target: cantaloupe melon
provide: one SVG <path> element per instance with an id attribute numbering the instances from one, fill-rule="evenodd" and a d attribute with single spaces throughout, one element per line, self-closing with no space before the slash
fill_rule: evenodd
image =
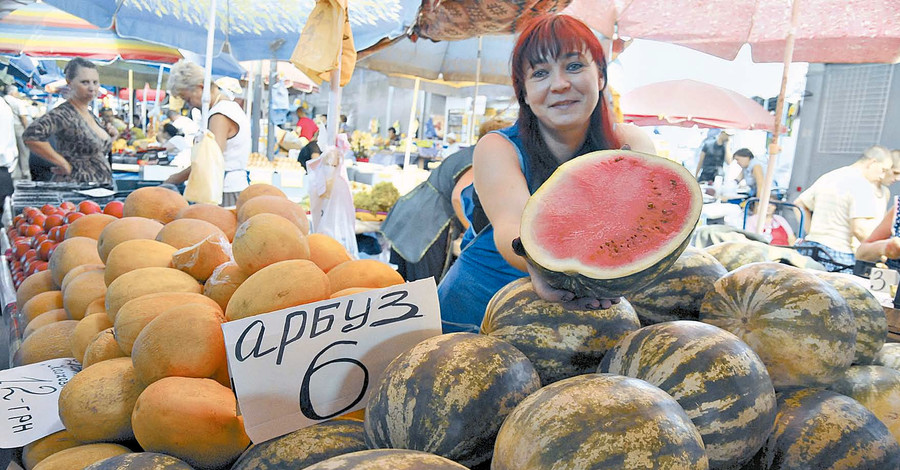
<path id="1" fill-rule="evenodd" d="M 130 449 L 119 444 L 105 443 L 96 443 L 76 446 L 61 451 L 47 457 L 34 467 L 34 470 L 65 470 L 82 469 L 94 463 L 113 456 L 129 453 Z"/>
<path id="2" fill-rule="evenodd" d="M 88 264 L 78 266 L 69 271 L 63 279 L 60 286 L 60 290 L 65 291 L 69 283 L 75 278 L 86 272 L 91 271 L 99 271 L 103 272 L 105 269 L 105 264 Z"/>
<path id="3" fill-rule="evenodd" d="M 70 319 L 68 313 L 66 313 L 65 309 L 55 309 L 42 313 L 36 317 L 27 324 L 22 334 L 23 339 L 31 335 L 33 332 L 42 327 L 56 322 Z"/>
<path id="4" fill-rule="evenodd" d="M 172 246 L 179 250 L 196 244 L 209 236 L 220 235 L 227 238 L 224 232 L 217 226 L 209 222 L 197 219 L 186 218 L 175 220 L 166 224 L 156 237 L 156 240 Z"/>
<path id="5" fill-rule="evenodd" d="M 104 279 L 107 286 L 124 273 L 146 267 L 171 267 L 171 256 L 177 249 L 170 245 L 155 240 L 143 239 L 125 240 L 111 250 L 107 259 Z"/>
<path id="6" fill-rule="evenodd" d="M 203 294 L 217 302 L 222 309 L 225 310 L 229 301 L 236 290 L 249 276 L 235 262 L 229 261 L 218 266 L 213 272 L 207 280 L 204 286 Z"/>
<path id="7" fill-rule="evenodd" d="M 115 338 L 113 328 L 109 328 L 97 334 L 86 349 L 82 363 L 83 368 L 87 368 L 97 363 L 112 359 L 127 356 L 119 346 Z"/>
<path id="8" fill-rule="evenodd" d="M 16 292 L 16 305 L 20 310 L 25 304 L 29 300 L 36 295 L 45 292 L 55 290 L 59 290 L 59 286 L 57 286 L 53 280 L 52 273 L 48 270 L 39 272 L 27 277 L 20 285 Z"/>
<path id="9" fill-rule="evenodd" d="M 70 347 L 74 358 L 82 362 L 87 348 L 100 332 L 112 327 L 113 325 L 104 312 L 98 312 L 84 317 L 75 328 L 70 338 Z"/>
<path id="10" fill-rule="evenodd" d="M 90 303 L 98 298 L 105 297 L 107 288 L 104 278 L 104 272 L 97 270 L 85 272 L 75 278 L 67 285 L 67 289 L 63 293 L 63 305 L 70 318 L 74 320 L 81 320 L 85 315 L 86 308 Z"/>
<path id="11" fill-rule="evenodd" d="M 63 296 L 61 291 L 56 290 L 54 291 L 47 291 L 34 296 L 20 308 L 21 318 L 26 324 L 35 318 L 39 315 L 52 310 L 63 308 Z"/>
<path id="12" fill-rule="evenodd" d="M 74 320 L 63 320 L 54 322 L 37 329 L 24 340 L 14 355 L 13 361 L 15 366 L 31 364 L 51 359 L 71 357 L 71 351 L 68 340 L 79 322 Z"/>
<path id="13" fill-rule="evenodd" d="M 115 246 L 127 240 L 140 239 L 155 239 L 158 234 L 163 227 L 163 224 L 155 220 L 141 217 L 125 217 L 112 222 L 105 227 L 97 241 L 97 248 L 101 260 L 105 263 L 109 254 Z"/>
<path id="14" fill-rule="evenodd" d="M 156 220 L 164 224 L 168 223 L 175 219 L 179 211 L 188 206 L 188 202 L 179 192 L 156 186 L 139 188 L 129 194 L 124 201 L 123 213 L 124 217 L 143 217 Z"/>
<path id="15" fill-rule="evenodd" d="M 318 233 L 308 234 L 307 240 L 310 250 L 310 259 L 326 273 L 336 266 L 344 262 L 352 259 L 346 249 L 337 240 L 327 235 Z"/>
<path id="16" fill-rule="evenodd" d="M 69 432 L 64 429 L 39 439 L 23 447 L 22 452 L 22 462 L 26 470 L 32 470 L 38 463 L 51 455 L 66 449 L 80 445 Z"/>
<path id="17" fill-rule="evenodd" d="M 131 354 L 134 342 L 143 328 L 155 318 L 171 308 L 193 304 L 198 304 L 215 308 L 219 308 L 216 302 L 198 293 L 188 292 L 163 292 L 145 295 L 135 298 L 124 305 L 114 321 L 114 328 L 116 339 L 122 351 L 129 355 Z"/>
<path id="18" fill-rule="evenodd" d="M 228 321 L 326 299 L 331 295 L 328 276 L 309 260 L 290 260 L 276 263 L 266 267 L 247 278 L 236 290 L 228 303 L 225 314 Z"/>
<path id="19" fill-rule="evenodd" d="M 96 213 L 83 216 L 70 223 L 65 233 L 65 238 L 84 237 L 97 240 L 105 227 L 110 223 L 118 219 L 111 215 L 100 213 Z"/>
<path id="20" fill-rule="evenodd" d="M 193 204 L 179 211 L 176 219 L 195 219 L 207 221 L 220 228 L 226 235 L 230 241 L 232 241 L 238 224 L 236 216 L 233 212 L 219 206 L 211 204 Z"/>
<path id="21" fill-rule="evenodd" d="M 238 211 L 237 218 L 239 225 L 257 214 L 267 213 L 280 215 L 294 224 L 305 234 L 309 234 L 309 221 L 305 209 L 300 205 L 282 197 L 274 196 L 260 196 L 247 201 Z"/>
<path id="22" fill-rule="evenodd" d="M 346 261 L 328 271 L 328 276 L 333 292 L 353 287 L 382 288 L 404 283 L 403 277 L 396 271 L 388 265 L 379 261 L 371 259 Z"/>
<path id="23" fill-rule="evenodd" d="M 287 197 L 281 189 L 271 184 L 259 183 L 250 185 L 239 194 L 235 205 L 235 209 L 238 210 L 249 200 L 256 197 L 265 196 L 277 196 L 286 199 Z"/>
<path id="24" fill-rule="evenodd" d="M 331 299 L 355 294 L 375 289 L 374 288 L 364 287 L 351 287 L 332 293 L 330 297 Z"/>
<path id="25" fill-rule="evenodd" d="M 247 273 L 252 274 L 269 265 L 286 260 L 308 259 L 310 255 L 309 246 L 305 236 L 300 229 L 283 217 L 273 214 L 257 214 L 239 225 L 232 246 L 232 250 L 235 262 Z"/>
<path id="26" fill-rule="evenodd" d="M 60 392 L 59 399 L 59 416 L 66 429 L 78 440 L 85 443 L 126 441 L 134 437 L 131 422 L 131 414 L 143 386 L 137 378 L 130 358 L 117 358 L 100 362 L 84 369 L 70 379 Z"/>
<path id="27" fill-rule="evenodd" d="M 85 316 L 96 313 L 105 313 L 105 296 L 96 299 L 89 304 L 88 305 L 85 310 Z"/>
<path id="28" fill-rule="evenodd" d="M 85 237 L 76 237 L 65 240 L 57 245 L 50 257 L 48 266 L 52 274 L 54 283 L 61 285 L 64 276 L 72 269 L 79 265 L 103 263 L 103 260 L 98 256 L 97 249 L 97 241 L 93 239 Z"/>
<path id="29" fill-rule="evenodd" d="M 172 266 L 190 275 L 200 282 L 206 281 L 218 266 L 232 260 L 231 246 L 224 234 L 215 234 L 209 236 L 192 246 L 180 249 L 172 254 Z"/>
<path id="30" fill-rule="evenodd" d="M 129 301 L 147 294 L 158 293 L 181 292 L 200 293 L 203 287 L 192 277 L 188 274 L 172 268 L 154 267 L 148 267 L 130 271 L 119 276 L 109 285 L 106 296 L 106 312 L 110 319 L 114 321 L 119 309 Z"/>

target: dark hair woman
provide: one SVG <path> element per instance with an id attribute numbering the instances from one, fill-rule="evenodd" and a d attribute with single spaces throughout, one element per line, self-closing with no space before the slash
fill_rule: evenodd
<path id="1" fill-rule="evenodd" d="M 41 168 L 47 169 L 47 165 L 32 159 L 32 179 L 39 180 L 68 181 L 70 182 L 111 184 L 112 180 L 111 168 L 107 157 L 117 133 L 114 127 L 105 123 L 92 113 L 89 107 L 96 97 L 100 87 L 98 70 L 94 64 L 82 58 L 74 58 L 67 64 L 64 71 L 69 91 L 68 99 L 62 104 L 36 120 L 25 131 L 23 137 L 32 154 L 49 163 L 50 174 L 41 174 Z M 50 144 L 50 138 L 55 138 L 55 145 Z"/>
<path id="2" fill-rule="evenodd" d="M 530 275 L 526 259 L 513 252 L 512 243 L 519 236 L 521 215 L 528 198 L 560 164 L 591 151 L 616 148 L 626 145 L 637 151 L 656 153 L 652 141 L 636 127 L 613 124 L 603 92 L 607 84 L 605 56 L 598 40 L 587 26 L 575 18 L 564 15 L 541 16 L 528 24 L 519 37 L 512 55 L 512 82 L 520 108 L 516 125 L 484 136 L 476 145 L 473 163 L 475 195 L 473 199 L 472 224 L 463 241 L 464 250 L 438 287 L 444 331 L 478 331 L 488 300 L 502 287 L 515 279 Z M 537 274 L 531 277 L 539 295 L 549 301 L 567 301 L 572 308 L 608 308 L 616 299 L 575 298 L 573 293 L 550 288 Z"/>

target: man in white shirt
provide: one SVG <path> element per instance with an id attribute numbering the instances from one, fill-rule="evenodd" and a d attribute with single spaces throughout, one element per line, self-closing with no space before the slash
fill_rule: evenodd
<path id="1" fill-rule="evenodd" d="M 853 239 L 862 241 L 868 237 L 871 225 L 865 222 L 870 219 L 880 220 L 884 214 L 884 206 L 879 206 L 876 190 L 880 190 L 881 181 L 892 168 L 891 152 L 884 147 L 874 146 L 866 150 L 858 160 L 850 165 L 836 169 L 823 175 L 811 186 L 799 195 L 795 203 L 804 212 L 809 228 L 803 242 L 797 246 L 817 246 L 823 249 L 836 263 L 820 262 L 831 271 L 851 272 L 855 261 L 852 245 Z"/>
<path id="2" fill-rule="evenodd" d="M 4 100 L 0 100 L 0 169 L 5 172 L 11 164 L 15 162 L 18 156 L 18 152 L 14 127 L 14 121 L 17 119 L 8 103 Z"/>
<path id="3" fill-rule="evenodd" d="M 167 117 L 171 122 L 188 140 L 192 140 L 194 136 L 199 130 L 199 126 L 190 118 L 181 114 L 177 111 L 173 110 L 169 110 L 167 113 Z"/>
<path id="4" fill-rule="evenodd" d="M 16 89 L 14 85 L 10 84 L 4 86 L 3 94 L 3 98 L 9 106 L 14 116 L 13 122 L 18 156 L 18 163 L 16 167 L 15 177 L 18 178 L 30 179 L 30 172 L 28 162 L 30 152 L 22 137 L 25 129 L 31 122 L 28 106 L 26 102 L 15 96 Z"/>

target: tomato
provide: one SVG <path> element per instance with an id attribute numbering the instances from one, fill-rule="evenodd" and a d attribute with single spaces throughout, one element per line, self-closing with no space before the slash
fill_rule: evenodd
<path id="1" fill-rule="evenodd" d="M 68 226 L 67 224 L 65 225 L 59 226 L 58 239 L 57 241 L 61 242 L 61 241 L 65 240 L 66 231 L 67 231 Z"/>
<path id="2" fill-rule="evenodd" d="M 69 212 L 71 213 L 67 213 L 64 217 L 64 222 L 65 224 L 69 224 L 78 219 L 79 218 L 83 217 L 85 214 L 81 212 Z"/>
<path id="3" fill-rule="evenodd" d="M 78 212 L 85 214 L 101 213 L 102 211 L 100 205 L 93 201 L 86 200 L 79 203 L 77 207 Z"/>
<path id="4" fill-rule="evenodd" d="M 57 244 L 54 240 L 45 240 L 38 245 L 37 252 L 37 258 L 44 261 L 48 261 L 50 256 L 55 248 Z"/>
<path id="5" fill-rule="evenodd" d="M 48 240 L 49 238 L 47 234 L 46 233 L 42 233 L 33 237 L 31 243 L 31 247 L 36 249 L 42 242 Z"/>
<path id="6" fill-rule="evenodd" d="M 21 234 L 27 237 L 32 237 L 43 233 L 43 228 L 39 225 L 26 225 Z"/>
<path id="7" fill-rule="evenodd" d="M 123 213 L 124 203 L 121 201 L 112 201 L 107 203 L 103 210 L 103 213 L 114 216 L 118 218 L 123 218 Z"/>
<path id="8" fill-rule="evenodd" d="M 31 224 L 43 227 L 43 225 L 46 221 L 47 215 L 43 214 L 37 214 L 39 215 L 35 215 L 31 221 Z"/>
<path id="9" fill-rule="evenodd" d="M 31 247 L 30 242 L 20 241 L 15 243 L 13 247 L 13 253 L 16 259 L 21 258 Z"/>
<path id="10" fill-rule="evenodd" d="M 57 208 L 57 207 L 52 205 L 48 203 L 48 204 L 43 205 L 40 210 L 43 214 L 51 214 L 55 212 Z"/>
<path id="11" fill-rule="evenodd" d="M 24 255 L 19 258 L 19 261 L 23 263 L 23 265 L 28 261 L 36 258 L 36 250 L 32 249 L 28 249 L 24 254 Z"/>
<path id="12" fill-rule="evenodd" d="M 49 231 L 52 228 L 63 224 L 64 220 L 63 216 L 58 214 L 54 214 L 49 216 L 48 216 L 44 222 L 43 227 L 45 231 Z"/>
<path id="13" fill-rule="evenodd" d="M 59 208 L 63 210 L 66 213 L 71 212 L 77 210 L 77 207 L 73 202 L 69 201 L 63 201 L 59 206 Z"/>
<path id="14" fill-rule="evenodd" d="M 40 210 L 34 207 L 28 206 L 30 207 L 25 207 L 22 212 L 22 215 L 24 215 L 25 219 L 30 221 L 34 216 L 41 213 Z"/>
<path id="15" fill-rule="evenodd" d="M 46 270 L 48 267 L 47 261 L 39 261 L 32 262 L 25 272 L 26 276 L 29 276 L 38 272 Z"/>

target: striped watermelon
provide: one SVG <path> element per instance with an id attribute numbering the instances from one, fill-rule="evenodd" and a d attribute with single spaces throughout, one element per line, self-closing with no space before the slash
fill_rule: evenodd
<path id="1" fill-rule="evenodd" d="M 763 449 L 749 468 L 773 470 L 792 469 L 820 469 L 875 470 L 900 468 L 900 446 L 885 426 L 868 410 L 852 398 L 827 390 L 802 388 L 778 394 L 778 410 L 774 429 Z"/>
<path id="2" fill-rule="evenodd" d="M 610 374 L 587 374 L 560 381 L 542 388 L 520 403 L 503 424 L 495 444 L 491 470 L 604 469 L 631 469 L 684 470 L 709 468 L 709 463 L 700 434 L 678 403 L 662 390 L 642 380 Z"/>
<path id="3" fill-rule="evenodd" d="M 872 364 L 879 365 L 891 368 L 895 370 L 900 370 L 900 343 L 885 343 L 881 349 L 875 354 Z"/>
<path id="4" fill-rule="evenodd" d="M 855 276 L 850 275 L 817 271 L 811 271 L 835 288 L 847 303 L 854 316 L 857 331 L 854 364 L 866 365 L 871 364 L 876 354 L 883 346 L 887 337 L 888 328 L 887 319 L 883 308 L 877 298 L 864 286 L 853 280 Z"/>
<path id="5" fill-rule="evenodd" d="M 671 266 L 690 241 L 690 236 L 699 219 L 702 206 L 702 193 L 698 184 L 689 171 L 675 162 L 653 155 L 621 150 L 608 150 L 586 154 L 562 163 L 529 199 L 523 211 L 520 230 L 522 247 L 526 255 L 552 286 L 573 292 L 580 297 L 615 298 L 638 291 Z"/>
<path id="6" fill-rule="evenodd" d="M 728 241 L 712 245 L 705 248 L 706 252 L 716 258 L 724 267 L 728 271 L 732 271 L 742 266 L 753 263 L 769 261 L 768 257 L 769 251 L 769 246 L 763 243 L 749 240 L 744 241 Z"/>
<path id="7" fill-rule="evenodd" d="M 830 385 L 829 389 L 855 399 L 868 409 L 885 424 L 897 440 L 900 441 L 900 372 L 883 366 L 852 366 L 839 379 Z"/>
<path id="8" fill-rule="evenodd" d="M 816 386 L 829 384 L 852 363 L 855 351 L 856 328 L 853 316 L 846 303 L 834 288 L 806 270 L 776 263 L 755 263 L 734 270 L 718 280 L 701 305 L 700 319 L 735 334 L 751 347 L 763 360 L 776 389 L 792 386 Z"/>
<path id="9" fill-rule="evenodd" d="M 316 470 L 461 470 L 467 468 L 446 458 L 423 452 L 408 450 L 378 449 L 376 450 L 366 450 L 338 456 L 308 467 L 290 467 L 291 469 Z"/>
<path id="10" fill-rule="evenodd" d="M 282 468 L 292 468 L 301 469 L 336 456 L 368 449 L 365 440 L 363 422 L 351 420 L 333 420 L 320 423 L 250 447 L 245 451 L 230 470 L 260 470 Z"/>
<path id="11" fill-rule="evenodd" d="M 698 320 L 700 305 L 705 294 L 713 288 L 714 282 L 729 272 L 713 256 L 696 247 L 688 247 L 669 269 L 657 278 L 652 284 L 628 297 L 643 326 L 672 320 Z"/>
<path id="12" fill-rule="evenodd" d="M 468 333 L 452 333 L 426 339 L 393 360 L 386 368 L 379 382 L 372 388 L 365 416 L 366 441 L 370 448 L 398 448 L 424 451 L 445 457 L 470 467 L 490 460 L 494 441 L 504 419 L 520 401 L 540 387 L 540 379 L 528 359 L 514 347 L 496 338 Z"/>
<path id="13" fill-rule="evenodd" d="M 191 466 L 182 460 L 166 454 L 150 452 L 140 452 L 123 454 L 108 458 L 94 463 L 84 468 L 84 470 L 194 470 Z"/>
<path id="14" fill-rule="evenodd" d="M 516 347 L 530 360 L 544 385 L 566 378 L 595 371 L 606 351 L 626 334 L 637 329 L 639 324 L 633 308 L 625 299 L 606 310 L 566 310 L 559 302 L 549 302 L 542 299 L 534 292 L 530 278 L 522 278 L 512 282 L 497 292 L 488 304 L 481 328 L 481 333 L 500 339 Z"/>
<path id="15" fill-rule="evenodd" d="M 763 445 L 774 424 L 776 405 L 775 392 L 765 366 L 756 354 L 733 334 L 711 325 L 693 321 L 673 321 L 645 327 L 628 335 L 605 355 L 598 371 L 642 379 L 658 387 L 676 399 L 701 434 L 711 467 L 718 469 L 735 469 L 750 460 Z"/>

